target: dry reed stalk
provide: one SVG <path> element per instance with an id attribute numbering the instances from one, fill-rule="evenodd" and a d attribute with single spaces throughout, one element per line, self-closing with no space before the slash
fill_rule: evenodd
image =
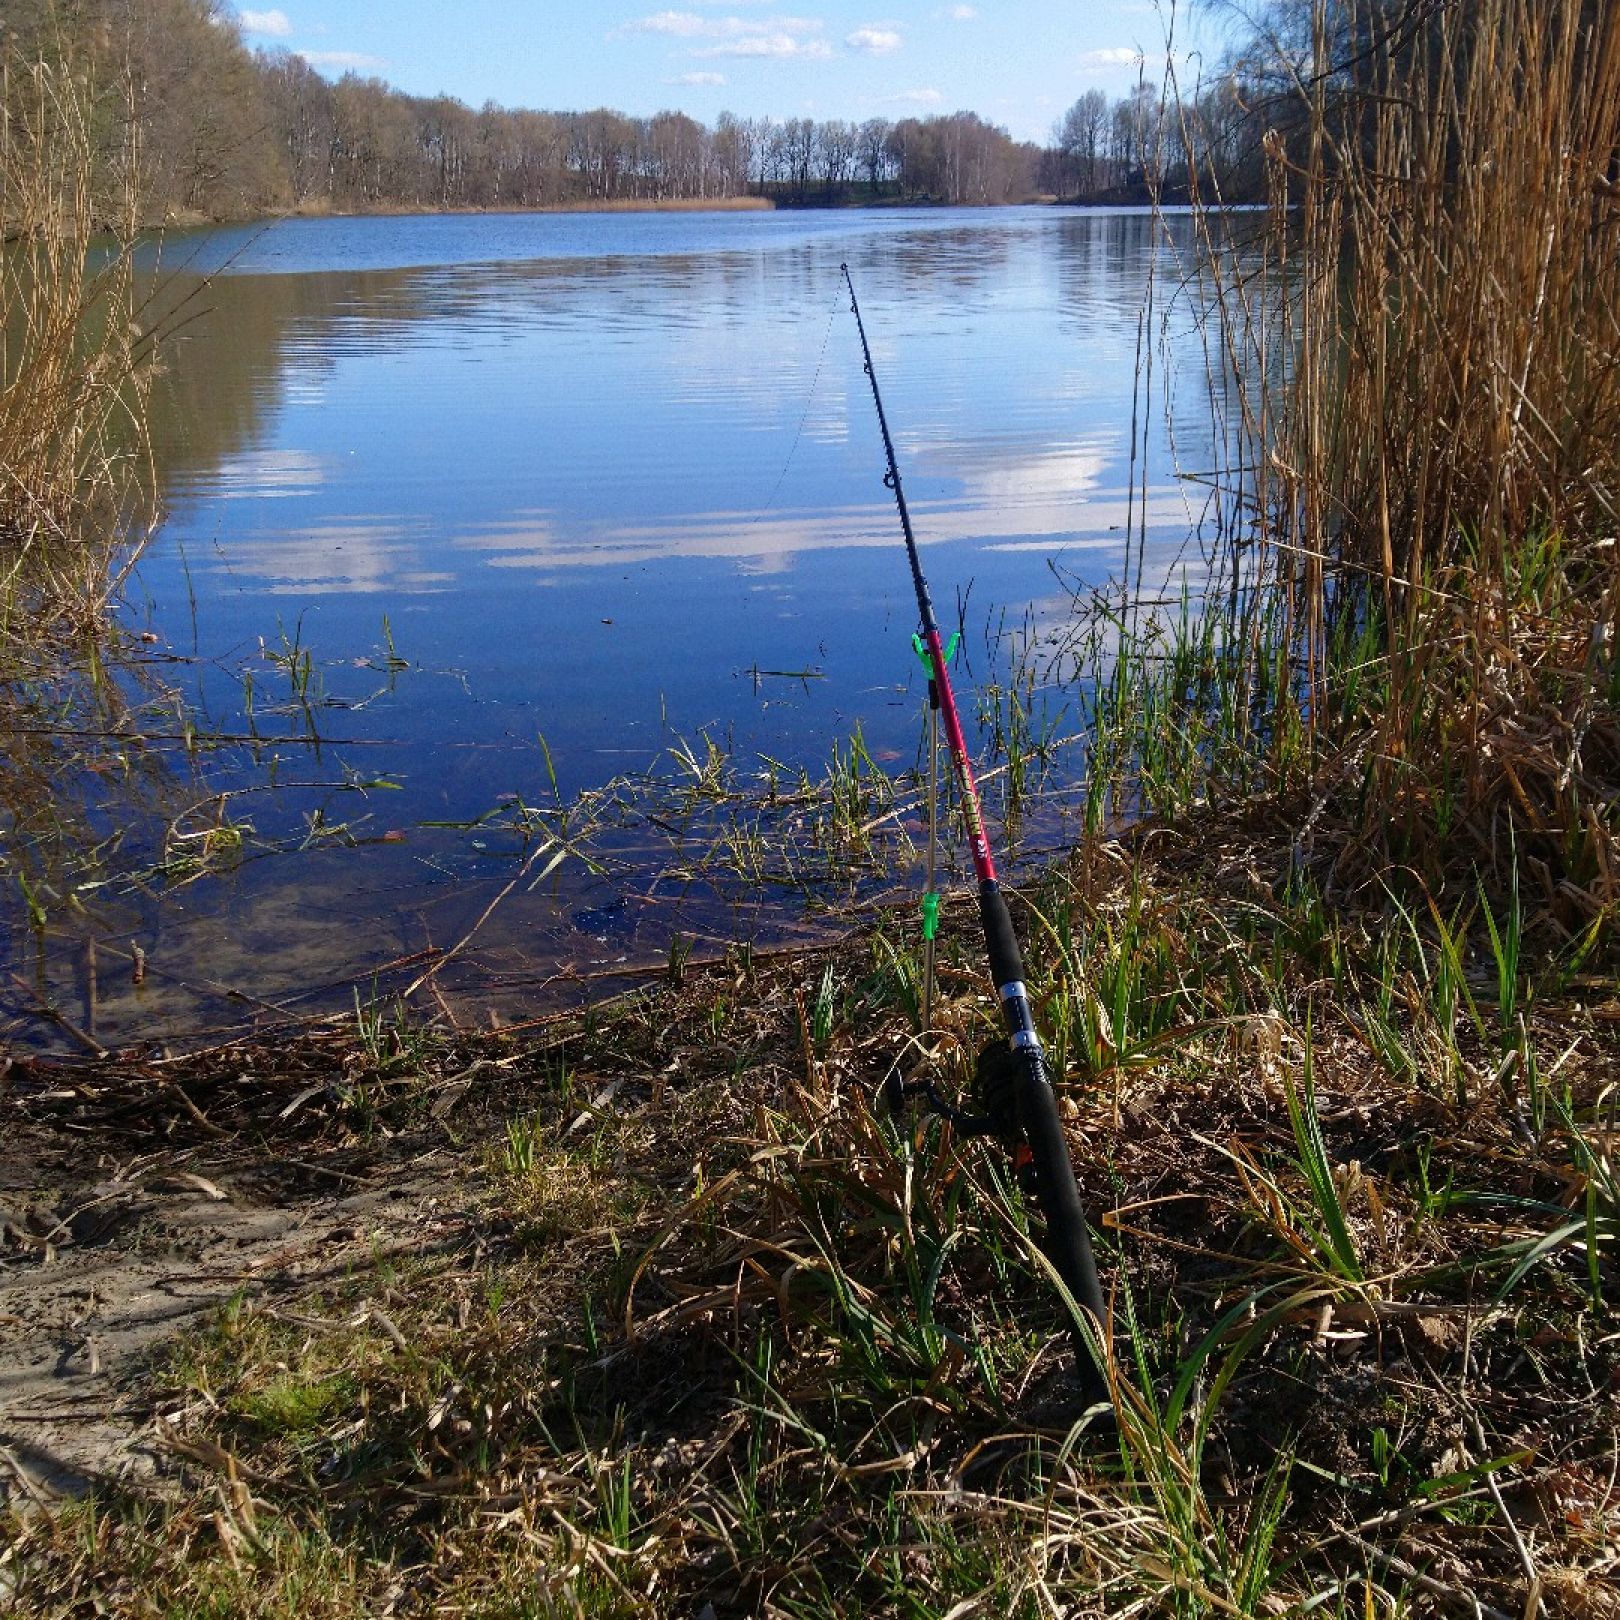
<path id="1" fill-rule="evenodd" d="M 1501 874 L 1514 836 L 1533 845 L 1566 924 L 1620 902 L 1614 664 L 1620 501 L 1620 12 L 1578 0 L 1490 0 L 1401 10 L 1379 0 L 1311 0 L 1312 45 L 1265 133 L 1273 210 L 1260 273 L 1233 298 L 1233 257 L 1221 223 L 1204 213 L 1205 255 L 1221 294 L 1223 340 L 1242 416 L 1244 485 L 1260 541 L 1250 586 L 1280 593 L 1298 688 L 1281 703 L 1301 702 L 1327 746 L 1312 757 L 1342 767 L 1363 849 L 1439 872 L 1457 847 Z M 1355 650 L 1361 676 L 1345 709 L 1342 644 L 1376 630 L 1377 680 L 1366 680 L 1366 639 Z"/>
<path id="2" fill-rule="evenodd" d="M 1463 535 L 1499 547 L 1501 537 L 1549 526 L 1598 533 L 1620 517 L 1620 198 L 1611 178 L 1620 146 L 1620 17 L 1576 0 L 1482 0 L 1468 7 L 1447 6 L 1405 46 L 1297 84 L 1305 136 L 1269 135 L 1275 228 L 1296 245 L 1276 247 L 1300 278 L 1282 309 L 1279 354 L 1290 348 L 1292 388 L 1252 402 L 1272 417 L 1272 472 L 1318 539 L 1334 536 L 1347 560 L 1372 567 L 1420 598 L 1427 564 L 1454 556 Z M 1316 59 L 1329 63 L 1364 36 L 1387 8 L 1370 0 L 1314 0 Z"/>
<path id="3" fill-rule="evenodd" d="M 142 333 L 132 250 L 138 223 L 134 153 L 126 153 L 117 195 L 105 206 L 97 192 L 96 93 L 69 68 L 36 63 L 6 67 L 0 93 L 0 228 L 5 240 L 0 270 L 0 596 L 9 635 L 31 634 L 51 623 L 96 621 L 123 577 L 116 563 L 122 544 L 141 531 L 150 489 L 146 420 L 148 338 Z"/>

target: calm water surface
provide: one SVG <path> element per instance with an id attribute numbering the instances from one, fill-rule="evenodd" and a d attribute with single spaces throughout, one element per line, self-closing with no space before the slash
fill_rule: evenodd
<path id="1" fill-rule="evenodd" d="M 1146 512 L 1151 578 L 1172 575 L 1198 513 L 1171 465 L 1208 465 L 1197 337 L 1142 322 L 1150 265 L 1175 266 L 1161 227 L 1140 214 L 1028 210 L 875 214 L 585 215 L 300 222 L 169 240 L 169 297 L 196 290 L 158 388 L 156 436 L 167 515 L 131 589 L 130 627 L 152 638 L 147 681 L 174 687 L 232 742 L 166 761 L 142 811 L 124 807 L 118 850 L 92 873 L 81 914 L 39 936 L 7 912 L 6 965 L 110 1043 L 174 1037 L 275 1004 L 303 1012 L 405 987 L 419 967 L 390 965 L 461 939 L 534 851 L 513 821 L 632 773 L 683 774 L 672 748 L 704 756 L 710 738 L 747 774 L 765 757 L 819 776 L 832 749 L 857 733 L 881 762 L 916 759 L 924 682 L 908 645 L 916 614 L 840 263 L 854 274 L 940 616 L 964 624 L 964 684 L 989 678 L 1003 622 L 1060 635 L 1079 584 L 1124 573 L 1128 528 Z M 666 953 L 671 936 L 783 935 L 806 924 L 802 897 L 717 892 L 644 828 L 604 838 L 599 874 L 578 856 L 536 859 L 438 982 L 465 1017 L 524 1018 L 578 984 Z M 1192 397 L 1194 429 L 1171 453 L 1159 404 L 1136 405 L 1141 354 L 1153 355 L 1156 391 Z M 146 983 L 131 983 L 130 943 L 147 953 Z M 1132 473 L 1133 412 L 1150 471 Z"/>

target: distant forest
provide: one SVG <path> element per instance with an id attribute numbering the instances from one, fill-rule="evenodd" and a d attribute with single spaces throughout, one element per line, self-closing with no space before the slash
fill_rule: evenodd
<path id="1" fill-rule="evenodd" d="M 331 83 L 295 53 L 249 49 L 231 12 L 216 0 L 6 0 L 0 34 L 7 97 L 22 109 L 34 62 L 66 63 L 96 86 L 109 196 L 122 194 L 132 160 L 148 218 L 241 218 L 285 210 L 489 209 L 765 198 L 784 205 L 836 205 L 866 202 L 1001 204 L 1048 196 L 1071 200 L 1144 200 L 1151 186 L 1173 198 L 1186 187 L 1190 168 L 1231 198 L 1259 193 L 1254 116 L 1231 75 L 1167 111 L 1156 85 L 1115 101 L 1096 89 L 1083 94 L 1058 122 L 1046 147 L 1020 141 L 973 113 L 863 121 L 719 117 L 711 129 L 674 110 L 638 118 L 608 109 L 540 112 L 405 95 L 376 78 L 350 73 Z"/>

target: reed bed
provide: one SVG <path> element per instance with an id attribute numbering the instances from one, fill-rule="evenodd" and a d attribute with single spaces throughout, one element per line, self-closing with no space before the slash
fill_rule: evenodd
<path id="1" fill-rule="evenodd" d="M 112 109 L 73 67 L 18 61 L 0 44 L 0 668 L 0 815 L 8 834 L 0 859 L 0 879 L 20 890 L 29 918 L 39 930 L 71 890 L 71 864 L 97 869 L 122 837 L 101 824 L 100 805 L 86 802 L 86 785 L 122 778 L 133 802 L 145 797 L 150 775 L 141 735 L 156 694 L 149 669 L 122 685 L 116 670 L 132 662 L 112 610 L 151 521 L 153 492 L 145 427 L 152 333 L 145 331 L 132 251 L 138 214 L 135 152 L 125 152 L 115 193 L 98 184 L 98 145 Z"/>
<path id="2" fill-rule="evenodd" d="M 142 331 L 132 252 L 138 218 L 135 153 L 128 154 L 123 194 L 111 199 L 97 190 L 95 128 L 101 110 L 95 92 L 71 68 L 6 63 L 0 117 L 0 364 L 0 606 L 7 637 L 33 637 L 61 621 L 78 630 L 99 625 L 127 570 L 129 538 L 140 535 L 151 494 L 144 423 L 150 335 Z"/>
<path id="3" fill-rule="evenodd" d="M 1620 16 L 1577 0 L 1498 0 L 1399 8 L 1368 0 L 1312 0 L 1310 69 L 1284 74 L 1264 112 L 1273 209 L 1257 270 L 1237 275 L 1231 219 L 1199 196 L 1205 273 L 1214 291 L 1223 391 L 1241 413 L 1227 493 L 1241 509 L 1233 602 L 1220 651 L 1255 697 L 1227 729 L 1270 765 L 1277 787 L 1310 777 L 1344 814 L 1347 835 L 1337 857 L 1349 882 L 1407 865 L 1434 883 L 1478 865 L 1503 881 L 1513 849 L 1530 860 L 1550 928 L 1565 935 L 1613 914 L 1620 871 L 1615 652 L 1620 593 Z"/>

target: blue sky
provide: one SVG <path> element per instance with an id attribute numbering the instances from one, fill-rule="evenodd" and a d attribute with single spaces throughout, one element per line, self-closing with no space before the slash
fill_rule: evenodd
<path id="1" fill-rule="evenodd" d="M 414 94 L 448 93 L 476 106 L 490 99 L 512 106 L 568 110 L 605 105 L 639 116 L 672 107 L 710 124 L 722 109 L 738 114 L 858 119 L 972 110 L 1023 138 L 1044 141 L 1061 112 L 1090 87 L 1118 95 L 1135 83 L 1140 52 L 1155 83 L 1163 70 L 1166 0 L 834 0 L 598 0 L 589 4 L 531 0 L 268 0 L 237 7 L 249 43 L 296 51 L 332 77 L 352 67 Z M 1183 46 L 1195 44 L 1181 0 L 1177 35 Z"/>

